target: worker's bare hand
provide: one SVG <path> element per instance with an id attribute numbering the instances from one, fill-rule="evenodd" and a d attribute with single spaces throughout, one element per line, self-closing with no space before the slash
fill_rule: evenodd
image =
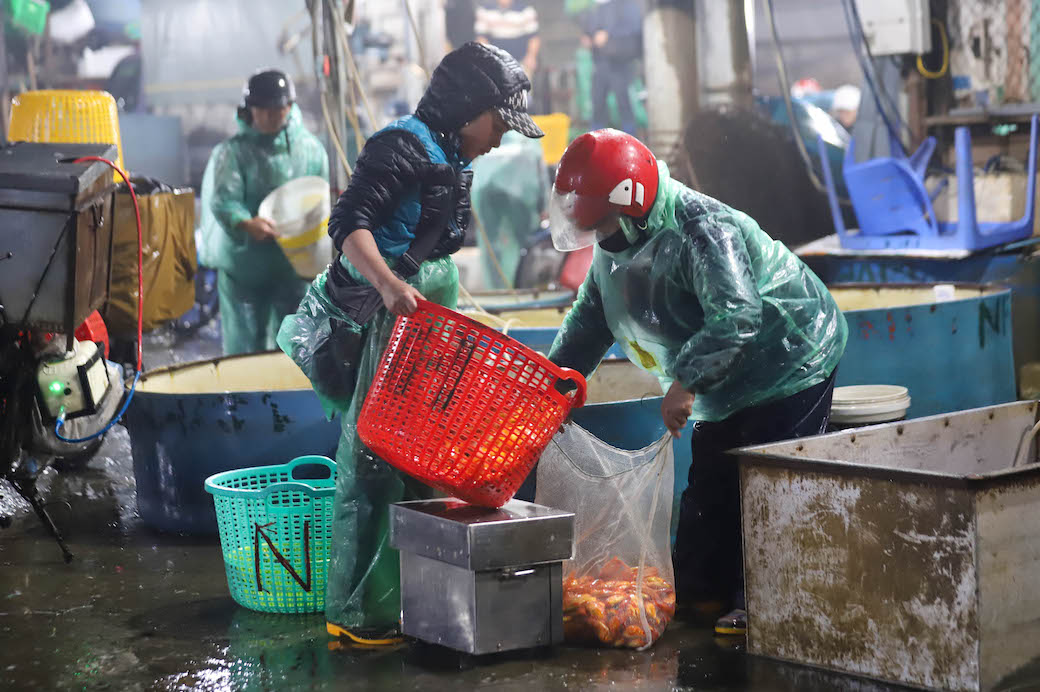
<path id="1" fill-rule="evenodd" d="M 408 316 L 414 313 L 418 306 L 417 301 L 423 299 L 421 293 L 415 288 L 403 280 L 396 279 L 385 287 L 380 287 L 379 291 L 385 306 L 392 313 L 399 316 Z"/>
<path id="2" fill-rule="evenodd" d="M 609 38 L 608 33 L 604 30 L 599 30 L 594 34 L 593 38 L 593 42 L 596 47 L 601 47 L 605 46 Z"/>
<path id="3" fill-rule="evenodd" d="M 591 49 L 593 45 L 592 39 L 588 34 L 583 34 L 580 39 L 582 47 L 587 49 Z"/>
<path id="4" fill-rule="evenodd" d="M 251 238 L 257 242 L 270 242 L 276 239 L 279 235 L 274 225 L 270 220 L 260 217 L 255 217 L 239 224 L 239 228 L 248 233 Z"/>
<path id="5" fill-rule="evenodd" d="M 678 382 L 673 382 L 665 396 L 661 408 L 662 419 L 669 431 L 675 438 L 679 438 L 692 413 L 692 407 L 696 396 L 687 390 Z"/>

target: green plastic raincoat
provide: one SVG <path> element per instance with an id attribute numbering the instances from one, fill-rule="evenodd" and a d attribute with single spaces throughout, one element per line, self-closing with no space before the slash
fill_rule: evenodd
<path id="1" fill-rule="evenodd" d="M 336 540 L 331 550 L 326 593 L 326 619 L 333 624 L 350 629 L 389 628 L 399 621 L 400 607 L 398 554 L 389 544 L 388 506 L 399 501 L 431 498 L 434 491 L 379 459 L 360 441 L 357 432 L 357 419 L 397 318 L 383 307 L 362 328 L 335 306 L 326 289 L 327 272 L 314 279 L 296 314 L 286 317 L 277 340 L 282 349 L 303 366 L 329 416 L 340 414 L 341 434 L 337 452 L 337 483 L 332 532 Z M 419 272 L 408 280 L 426 299 L 454 309 L 458 294 L 458 269 L 449 256 L 423 262 Z M 328 368 L 305 355 L 322 342 L 329 342 L 338 373 L 356 373 L 356 381 L 338 388 Z M 360 338 L 360 348 L 335 348 L 335 342 L 348 343 Z M 340 260 L 360 283 L 368 283 L 346 260 Z M 357 363 L 343 362 L 342 354 L 357 354 Z M 353 392 L 344 399 L 342 391 Z"/>
<path id="2" fill-rule="evenodd" d="M 661 162 L 658 195 L 644 230 L 623 216 L 622 229 L 632 246 L 615 254 L 596 246 L 592 267 L 550 351 L 550 360 L 590 376 L 615 339 L 634 363 L 657 376 L 666 392 L 674 380 L 696 394 L 691 419 L 718 422 L 745 408 L 781 399 L 824 381 L 836 367 L 845 349 L 847 322 L 823 283 L 783 244 L 770 238 L 749 216 L 672 180 Z"/>
<path id="3" fill-rule="evenodd" d="M 217 269 L 224 354 L 245 353 L 276 348 L 275 337 L 282 319 L 295 310 L 308 285 L 296 273 L 276 242 L 258 243 L 237 225 L 255 217 L 264 198 L 277 187 L 298 177 L 319 176 L 328 179 L 329 167 L 326 151 L 320 141 L 304 127 L 300 110 L 293 105 L 285 128 L 277 135 L 262 135 L 239 117 L 237 134 L 214 148 L 204 174 L 201 196 L 202 208 L 200 263 Z"/>
<path id="4" fill-rule="evenodd" d="M 474 211 L 487 234 L 477 235 L 485 284 L 489 289 L 513 288 L 523 249 L 531 238 L 539 229 L 542 213 L 545 209 L 550 185 L 541 144 L 511 130 L 503 136 L 501 146 L 476 160 L 472 167 L 474 174 L 471 196 Z M 494 265 L 487 247 L 489 243 L 502 269 L 501 273 Z M 509 282 L 503 281 L 502 272 Z"/>

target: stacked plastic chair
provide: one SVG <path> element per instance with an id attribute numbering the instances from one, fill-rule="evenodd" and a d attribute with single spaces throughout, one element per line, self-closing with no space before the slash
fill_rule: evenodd
<path id="1" fill-rule="evenodd" d="M 837 193 L 822 139 L 817 142 L 834 224 L 843 247 L 863 250 L 904 249 L 960 250 L 975 251 L 1020 240 L 1033 234 L 1035 212 L 1037 140 L 1038 117 L 1034 115 L 1031 121 L 1025 212 L 1021 219 L 1008 222 L 979 222 L 977 218 L 970 133 L 967 127 L 958 127 L 955 132 L 956 171 L 958 186 L 958 219 L 941 223 L 936 217 L 932 203 L 942 187 L 929 192 L 924 185 L 927 167 L 935 148 L 935 138 L 928 137 L 913 155 L 905 157 L 894 143 L 892 155 L 859 163 L 855 161 L 854 140 L 849 143 L 843 166 L 844 178 L 859 225 L 858 232 L 846 229 L 842 217 Z"/>

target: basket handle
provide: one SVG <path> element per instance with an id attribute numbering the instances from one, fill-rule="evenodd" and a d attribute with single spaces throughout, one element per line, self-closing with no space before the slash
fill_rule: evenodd
<path id="1" fill-rule="evenodd" d="M 292 460 L 285 465 L 286 469 L 289 473 L 290 477 L 296 480 L 311 480 L 309 479 L 301 479 L 296 476 L 296 471 L 299 466 L 323 466 L 328 469 L 329 475 L 317 480 L 325 480 L 333 477 L 336 470 L 336 462 L 323 455 L 305 455 Z"/>
<path id="2" fill-rule="evenodd" d="M 269 487 L 261 491 L 264 502 L 269 508 L 274 508 L 271 504 L 274 495 L 287 491 L 295 491 L 313 499 L 314 488 L 306 483 L 307 480 L 324 480 L 333 477 L 336 466 L 334 461 L 322 455 L 305 455 L 294 459 L 287 463 L 283 467 L 294 481 L 284 482 Z M 304 466 L 321 466 L 329 470 L 329 475 L 319 479 L 301 479 L 296 476 L 296 469 Z"/>
<path id="3" fill-rule="evenodd" d="M 301 482 L 280 482 L 261 491 L 264 504 L 270 509 L 279 510 L 292 511 L 292 507 L 285 507 L 273 505 L 272 501 L 277 495 L 287 492 L 295 492 L 307 498 L 307 502 L 313 502 L 313 488 L 305 483 Z"/>
<path id="4" fill-rule="evenodd" d="M 572 399 L 571 408 L 579 408 L 583 407 L 586 401 L 587 393 L 587 386 L 586 381 L 583 375 L 577 371 L 570 368 L 559 368 L 558 377 L 562 380 L 567 380 L 571 381 L 576 385 L 576 389 L 564 396 Z"/>

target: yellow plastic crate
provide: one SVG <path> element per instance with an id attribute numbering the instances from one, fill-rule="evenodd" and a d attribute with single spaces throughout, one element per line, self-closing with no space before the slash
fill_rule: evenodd
<path id="1" fill-rule="evenodd" d="M 547 165 L 554 165 L 558 163 L 570 142 L 570 135 L 571 119 L 566 113 L 553 113 L 546 115 L 531 116 L 533 120 L 543 131 L 545 135 L 541 140 L 544 158 Z"/>
<path id="2" fill-rule="evenodd" d="M 118 119 L 118 108 L 114 99 L 109 93 L 101 91 L 71 90 L 41 90 L 21 93 L 13 98 L 8 136 L 9 141 L 61 143 L 94 143 L 116 145 L 118 153 L 116 164 L 125 171 Z M 122 182 L 118 174 L 113 174 L 117 183 Z"/>

